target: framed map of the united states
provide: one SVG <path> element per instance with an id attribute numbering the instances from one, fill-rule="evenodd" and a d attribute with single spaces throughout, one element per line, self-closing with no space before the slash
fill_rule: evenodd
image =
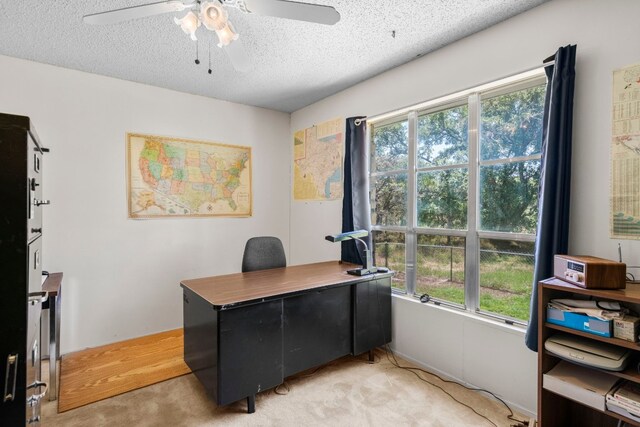
<path id="1" fill-rule="evenodd" d="M 247 147 L 167 137 L 129 133 L 127 139 L 128 216 L 131 218 L 232 216 L 237 217 L 248 217 L 252 215 L 251 162 L 251 148 Z"/>

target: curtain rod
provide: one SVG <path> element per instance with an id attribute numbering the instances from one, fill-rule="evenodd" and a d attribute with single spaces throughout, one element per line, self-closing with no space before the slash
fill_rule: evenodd
<path id="1" fill-rule="evenodd" d="M 478 88 L 504 80 L 510 79 L 526 73 L 533 73 L 536 71 L 542 70 L 549 66 L 554 65 L 555 53 L 549 62 L 543 62 L 543 65 L 539 65 L 535 67 L 518 72 L 491 82 L 481 84 L 459 91 L 443 95 L 428 101 L 422 102 L 399 108 L 379 114 L 368 117 L 367 121 L 377 121 L 395 116 L 403 114 L 405 112 L 418 108 L 426 104 L 436 103 L 440 103 L 448 98 L 454 98 L 462 96 L 466 93 L 470 93 L 472 89 Z M 549 61 L 548 57 L 545 61 Z"/>

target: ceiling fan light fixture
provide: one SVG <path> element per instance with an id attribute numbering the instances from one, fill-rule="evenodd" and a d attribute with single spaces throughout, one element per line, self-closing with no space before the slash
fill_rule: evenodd
<path id="1" fill-rule="evenodd" d="M 197 40 L 195 33 L 198 28 L 201 24 L 201 23 L 197 16 L 190 10 L 184 17 L 180 19 L 174 18 L 174 22 L 181 27 L 181 28 L 186 34 L 190 35 L 191 39 L 195 41 Z"/>
<path id="2" fill-rule="evenodd" d="M 291 0 L 146 0 L 152 3 L 115 9 L 103 12 L 90 14 L 83 17 L 83 21 L 88 24 L 111 24 L 151 16 L 188 11 L 181 19 L 174 17 L 174 21 L 192 40 L 197 41 L 196 33 L 201 24 L 211 31 L 215 31 L 219 41 L 218 46 L 223 48 L 234 68 L 239 71 L 247 71 L 250 66 L 249 56 L 243 47 L 243 41 L 239 37 L 229 19 L 228 8 L 233 8 L 242 13 L 260 15 L 328 25 L 332 25 L 340 21 L 340 15 L 334 7 Z M 198 44 L 196 42 L 196 63 L 200 63 L 197 54 Z"/>
<path id="3" fill-rule="evenodd" d="M 206 2 L 201 5 L 200 14 L 200 19 L 206 28 L 212 31 L 220 31 L 224 29 L 227 24 L 228 20 L 228 13 L 225 9 L 218 5 L 212 2 Z"/>
<path id="4" fill-rule="evenodd" d="M 223 47 L 229 45 L 233 41 L 237 40 L 239 36 L 235 31 L 230 21 L 221 29 L 215 31 L 219 39 L 218 47 Z"/>

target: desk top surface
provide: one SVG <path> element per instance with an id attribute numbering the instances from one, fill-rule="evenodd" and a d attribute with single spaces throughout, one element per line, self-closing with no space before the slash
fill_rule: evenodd
<path id="1" fill-rule="evenodd" d="M 345 273 L 349 270 L 360 266 L 337 261 L 292 266 L 281 268 L 185 280 L 181 281 L 181 286 L 194 292 L 218 309 L 225 309 L 237 305 L 274 297 L 296 294 L 314 289 L 360 282 L 371 280 L 376 278 L 389 276 L 393 273 L 381 273 L 364 276 L 356 276 Z"/>

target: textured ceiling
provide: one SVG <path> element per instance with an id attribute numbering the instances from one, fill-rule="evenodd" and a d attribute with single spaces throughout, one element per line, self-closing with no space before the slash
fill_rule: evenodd
<path id="1" fill-rule="evenodd" d="M 234 70 L 224 52 L 216 46 L 216 36 L 202 27 L 198 30 L 200 65 L 195 65 L 196 44 L 173 23 L 173 15 L 181 17 L 185 12 L 157 16 L 110 25 L 96 26 L 82 23 L 82 15 L 152 2 L 156 0 L 1 0 L 0 5 L 0 54 L 215 98 L 288 112 L 294 111 L 382 72 L 509 18 L 549 0 L 304 0 L 308 2 L 333 6 L 342 15 L 337 25 L 329 26 L 263 16 L 249 15 L 230 9 L 229 16 L 241 38 L 251 61 L 251 69 L 243 74 Z M 210 40 L 212 75 L 207 73 Z"/>

